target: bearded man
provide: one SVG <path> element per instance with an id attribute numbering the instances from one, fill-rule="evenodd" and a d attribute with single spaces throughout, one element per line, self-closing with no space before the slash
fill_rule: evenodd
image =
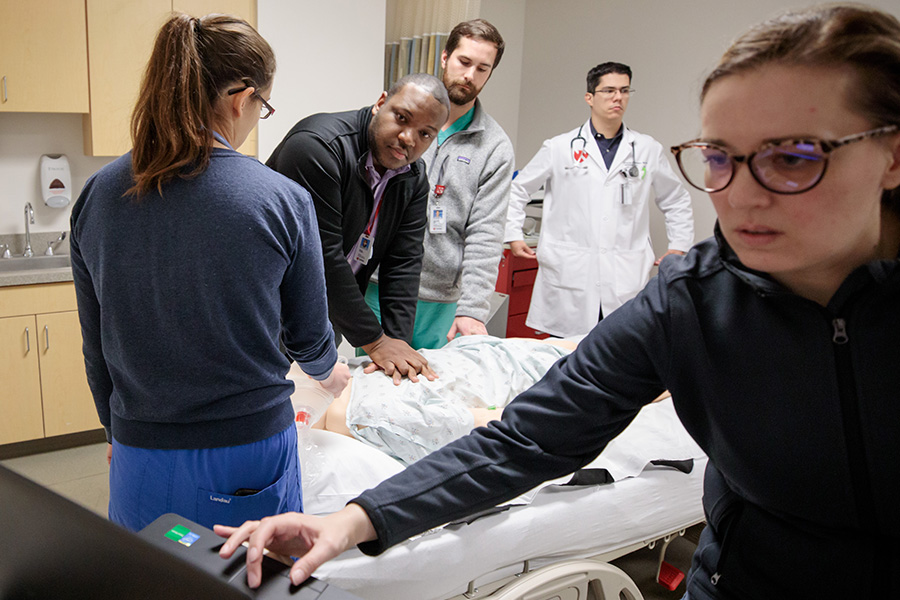
<path id="1" fill-rule="evenodd" d="M 502 57 L 505 43 L 497 29 L 483 18 L 459 23 L 450 33 L 441 56 L 442 80 L 450 99 L 450 113 L 436 140 L 423 155 L 429 180 L 428 223 L 424 239 L 424 254 L 412 344 L 414 348 L 439 348 L 458 335 L 484 334 L 501 255 L 506 214 L 514 165 L 513 148 L 506 133 L 482 108 L 478 96 Z M 379 299 L 378 285 L 369 285 L 366 301 L 374 311 Z"/>

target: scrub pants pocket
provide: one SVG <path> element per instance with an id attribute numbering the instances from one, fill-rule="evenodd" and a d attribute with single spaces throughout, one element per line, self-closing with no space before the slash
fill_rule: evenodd
<path id="1" fill-rule="evenodd" d="M 300 498 L 296 491 L 300 488 L 297 468 L 287 468 L 279 479 L 267 487 L 251 495 L 239 495 L 227 494 L 201 488 L 197 489 L 197 521 L 209 527 L 213 524 L 221 524 L 236 527 L 248 520 L 253 520 L 290 511 L 297 511 L 299 507 L 287 499 L 294 497 Z"/>
<path id="2" fill-rule="evenodd" d="M 249 518 L 254 520 L 283 512 L 303 510 L 296 426 L 291 424 L 281 432 L 266 439 L 244 445 L 199 449 L 152 449 L 132 447 L 113 441 L 113 455 L 110 473 L 110 520 L 137 532 L 161 515 L 171 512 L 211 528 L 215 523 L 239 525 Z M 234 496 L 235 492 L 242 488 L 260 489 L 258 493 L 251 496 Z"/>

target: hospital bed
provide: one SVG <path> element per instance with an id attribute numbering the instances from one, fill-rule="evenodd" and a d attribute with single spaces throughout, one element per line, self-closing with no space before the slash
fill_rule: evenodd
<path id="1" fill-rule="evenodd" d="M 588 469 L 606 469 L 616 480 L 606 485 L 566 486 L 567 477 L 544 484 L 505 505 L 498 511 L 464 523 L 451 523 L 393 547 L 378 557 L 367 557 L 355 548 L 324 565 L 315 575 L 370 600 L 483 600 L 598 598 L 642 598 L 632 580 L 607 562 L 645 546 L 665 546 L 689 527 L 702 522 L 701 491 L 706 458 L 680 424 L 670 399 L 647 406 L 633 423 Z M 361 492 L 402 469 L 397 461 L 354 439 L 325 431 L 302 429 L 301 434 L 301 455 L 303 459 L 305 512 L 322 515 L 337 510 Z M 650 464 L 653 459 L 692 461 L 690 473 Z"/>

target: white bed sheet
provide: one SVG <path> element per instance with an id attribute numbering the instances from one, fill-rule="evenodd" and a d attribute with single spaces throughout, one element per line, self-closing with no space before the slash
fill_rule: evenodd
<path id="1" fill-rule="evenodd" d="M 652 458 L 695 459 L 691 474 L 649 465 L 638 474 L 603 486 L 569 487 L 547 484 L 519 499 L 522 504 L 466 525 L 453 525 L 432 531 L 394 547 L 378 557 L 367 557 L 354 548 L 326 564 L 315 575 L 369 600 L 441 600 L 463 593 L 469 581 L 488 582 L 520 571 L 524 560 L 529 560 L 532 568 L 563 560 L 606 554 L 647 542 L 703 520 L 701 501 L 705 456 L 684 431 L 669 400 L 650 405 L 627 431 L 591 466 L 609 468 L 613 472 L 645 465 L 647 460 L 632 457 L 657 454 L 659 448 L 669 448 L 667 455 Z M 313 432 L 315 444 L 304 462 L 313 481 L 303 480 L 306 511 L 315 514 L 337 510 L 361 491 L 402 468 L 390 458 L 361 443 L 329 432 Z"/>

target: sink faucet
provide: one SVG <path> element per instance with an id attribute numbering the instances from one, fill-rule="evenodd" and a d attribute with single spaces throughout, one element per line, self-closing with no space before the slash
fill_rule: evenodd
<path id="1" fill-rule="evenodd" d="M 44 254 L 47 256 L 54 256 L 55 254 L 53 250 L 53 246 L 64 241 L 67 236 L 67 232 L 63 231 L 55 240 L 47 242 L 48 246 Z"/>
<path id="2" fill-rule="evenodd" d="M 34 214 L 32 206 L 30 202 L 25 203 L 25 218 L 26 240 L 25 250 L 23 256 L 26 257 L 32 257 L 33 253 L 31 245 L 30 230 L 29 223 L 34 225 Z"/>

